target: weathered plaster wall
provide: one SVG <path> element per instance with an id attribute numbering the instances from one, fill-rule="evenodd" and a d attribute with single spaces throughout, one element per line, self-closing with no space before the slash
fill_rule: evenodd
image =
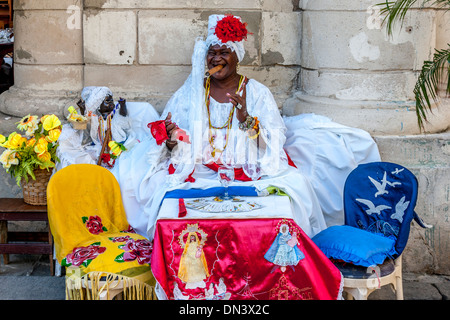
<path id="1" fill-rule="evenodd" d="M 416 78 L 424 60 L 430 60 L 435 47 L 447 44 L 449 35 L 445 34 L 439 11 L 432 9 L 411 9 L 407 14 L 403 25 L 397 24 L 392 37 L 387 35 L 377 5 L 378 1 L 364 0 L 337 1 L 315 0 L 304 0 L 299 2 L 302 10 L 302 41 L 300 89 L 292 98 L 284 102 L 283 111 L 287 116 L 307 112 L 317 112 L 331 117 L 336 121 L 347 125 L 361 127 L 376 135 L 389 135 L 420 134 L 416 119 L 413 92 Z M 426 132 L 435 132 L 444 131 L 449 128 L 450 110 L 450 101 L 443 101 L 447 108 L 436 108 L 430 117 L 432 121 L 426 125 Z"/>
<path id="2" fill-rule="evenodd" d="M 16 82 L 9 92 L 0 97 L 0 111 L 17 117 L 29 113 L 57 112 L 61 114 L 63 109 L 70 105 L 85 85 L 105 85 L 111 88 L 116 96 L 123 96 L 130 100 L 148 100 L 158 111 L 162 110 L 168 99 L 187 77 L 190 71 L 190 61 L 195 38 L 206 35 L 208 15 L 215 13 L 232 13 L 242 17 L 251 33 L 246 42 L 246 54 L 241 66 L 241 71 L 269 86 L 281 107 L 283 101 L 296 89 L 300 72 L 301 14 L 295 1 L 254 0 L 202 1 L 138 1 L 116 0 L 102 1 L 90 0 L 38 1 L 23 0 L 15 2 L 16 47 L 15 58 Z"/>

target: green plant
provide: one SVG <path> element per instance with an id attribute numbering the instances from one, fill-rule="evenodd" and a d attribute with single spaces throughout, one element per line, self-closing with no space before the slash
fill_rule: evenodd
<path id="1" fill-rule="evenodd" d="M 439 102 L 438 91 L 438 85 L 441 80 L 446 81 L 445 92 L 450 95 L 450 43 L 447 49 L 436 49 L 432 60 L 424 61 L 421 71 L 418 77 L 413 91 L 415 97 L 416 113 L 420 130 L 424 129 L 424 122 L 427 121 L 427 111 L 432 111 L 432 105 Z M 395 1 L 387 1 L 376 5 L 383 7 L 379 13 L 386 16 L 383 21 L 386 25 L 388 35 L 392 36 L 395 23 L 399 22 L 403 23 L 407 12 L 419 1 L 417 0 L 399 0 Z M 420 0 L 421 4 L 419 8 L 427 7 L 442 8 L 446 10 L 450 10 L 450 0 Z"/>

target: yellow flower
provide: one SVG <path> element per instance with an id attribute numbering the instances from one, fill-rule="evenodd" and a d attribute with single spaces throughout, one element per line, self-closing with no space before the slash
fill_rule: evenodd
<path id="1" fill-rule="evenodd" d="M 76 109 L 72 106 L 71 105 L 68 109 L 69 113 L 73 114 L 77 114 L 77 113 Z"/>
<path id="2" fill-rule="evenodd" d="M 27 115 L 20 120 L 17 126 L 17 128 L 23 131 L 29 129 L 30 127 L 35 128 L 37 128 L 38 122 L 39 120 L 37 116 L 33 115 L 34 116 L 28 115 Z"/>
<path id="3" fill-rule="evenodd" d="M 38 128 L 38 124 L 37 122 L 33 122 L 33 124 L 28 127 L 25 134 L 29 137 L 33 136 L 35 132 Z"/>
<path id="4" fill-rule="evenodd" d="M 6 140 L 6 137 L 1 134 L 0 135 L 0 145 L 1 147 Z"/>
<path id="5" fill-rule="evenodd" d="M 47 151 L 48 147 L 48 143 L 44 137 L 41 137 L 38 141 L 34 147 L 34 150 L 38 156 L 40 156 L 45 152 Z"/>
<path id="6" fill-rule="evenodd" d="M 26 144 L 27 147 L 32 146 L 34 146 L 35 142 L 36 144 L 36 140 L 33 136 L 33 138 L 29 139 Z"/>
<path id="7" fill-rule="evenodd" d="M 43 122 L 43 126 L 44 130 L 49 131 L 61 125 L 61 123 L 57 116 L 52 114 L 46 117 Z"/>
<path id="8" fill-rule="evenodd" d="M 109 147 L 113 155 L 118 156 L 120 155 L 122 151 L 121 147 L 118 143 L 114 141 L 110 141 L 108 144 Z"/>
<path id="9" fill-rule="evenodd" d="M 2 163 L 3 167 L 3 168 L 8 169 L 12 166 L 10 165 L 17 165 L 19 164 L 19 160 L 16 157 L 16 151 L 9 150 L 5 150 L 0 157 L 0 163 Z"/>
<path id="10" fill-rule="evenodd" d="M 47 117 L 49 117 L 49 115 L 45 115 L 41 117 L 40 120 L 41 123 L 45 123 L 44 122 Z"/>
<path id="11" fill-rule="evenodd" d="M 19 149 L 25 141 L 26 144 L 27 140 L 27 139 L 19 134 L 15 132 L 14 132 L 9 135 L 8 140 L 3 146 L 9 149 Z"/>
<path id="12" fill-rule="evenodd" d="M 45 139 L 49 142 L 56 142 L 58 139 L 61 133 L 61 129 L 53 129 L 48 132 L 48 136 L 45 137 Z"/>
<path id="13" fill-rule="evenodd" d="M 38 155 L 38 159 L 44 164 L 38 166 L 42 169 L 45 169 L 50 167 L 54 167 L 54 163 L 51 160 L 51 154 L 47 151 L 40 155 Z"/>
<path id="14" fill-rule="evenodd" d="M 45 151 L 45 152 L 39 155 L 38 154 L 38 159 L 43 162 L 47 162 L 51 160 L 51 154 L 47 151 Z"/>

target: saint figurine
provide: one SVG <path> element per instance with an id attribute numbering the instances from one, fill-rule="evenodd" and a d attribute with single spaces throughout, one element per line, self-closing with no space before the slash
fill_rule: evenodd
<path id="1" fill-rule="evenodd" d="M 178 273 L 178 277 L 186 284 L 186 289 L 205 288 L 206 286 L 204 281 L 209 275 L 207 263 L 203 249 L 203 245 L 199 241 L 198 237 L 197 232 L 189 232 L 180 261 Z"/>
<path id="2" fill-rule="evenodd" d="M 269 249 L 264 256 L 265 259 L 271 262 L 277 266 L 281 267 L 281 271 L 284 272 L 287 266 L 291 266 L 294 270 L 293 266 L 295 266 L 305 257 L 302 251 L 298 247 L 298 243 L 297 234 L 294 230 L 292 236 L 289 230 L 289 226 L 286 224 L 282 224 L 280 227 L 279 232 L 276 238 Z"/>
<path id="3" fill-rule="evenodd" d="M 121 97 L 115 106 L 113 95 L 110 89 L 106 87 L 85 87 L 81 93 L 81 98 L 77 103 L 80 114 L 87 117 L 90 123 L 85 130 L 74 130 L 70 124 L 65 124 L 59 140 L 60 144 L 57 151 L 60 161 L 57 165 L 57 170 L 71 164 L 85 163 L 98 164 L 104 166 L 109 169 L 112 163 L 102 163 L 102 155 L 108 153 L 108 143 L 111 141 L 119 142 L 128 148 L 135 144 L 131 120 L 128 114 L 126 102 Z"/>

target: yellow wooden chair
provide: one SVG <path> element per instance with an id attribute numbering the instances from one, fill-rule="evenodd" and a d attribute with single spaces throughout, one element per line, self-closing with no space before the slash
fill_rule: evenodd
<path id="1" fill-rule="evenodd" d="M 54 174 L 48 183 L 47 196 L 49 223 L 54 240 L 56 258 L 61 265 L 66 267 L 66 299 L 70 300 L 81 299 L 111 299 L 115 298 L 144 300 L 149 299 L 157 299 L 154 290 L 155 281 L 150 268 L 150 260 L 152 249 L 151 243 L 144 237 L 135 233 L 128 223 L 122 202 L 120 188 L 116 179 L 107 169 L 91 164 L 77 164 L 65 167 Z"/>

